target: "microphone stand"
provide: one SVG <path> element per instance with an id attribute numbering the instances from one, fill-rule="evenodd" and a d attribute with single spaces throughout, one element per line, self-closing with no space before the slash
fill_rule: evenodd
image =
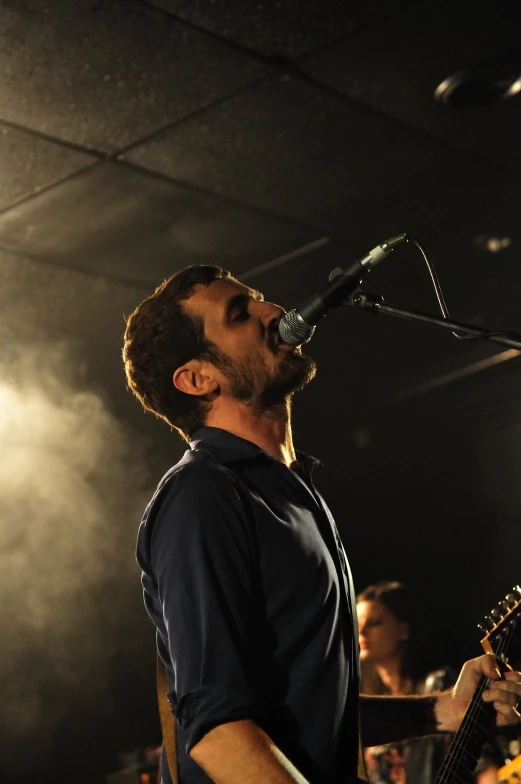
<path id="1" fill-rule="evenodd" d="M 417 311 L 392 305 L 384 302 L 382 295 L 364 292 L 358 289 L 342 304 L 369 311 L 375 314 L 381 313 L 413 322 L 419 322 L 457 333 L 456 337 L 481 339 L 502 345 L 513 347 L 521 351 L 521 334 L 503 331 L 494 331 L 478 328 L 468 324 L 451 320 Z"/>

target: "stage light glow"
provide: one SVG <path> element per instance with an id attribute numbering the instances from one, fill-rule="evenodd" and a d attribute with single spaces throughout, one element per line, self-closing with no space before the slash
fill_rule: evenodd
<path id="1" fill-rule="evenodd" d="M 489 233 L 478 235 L 473 241 L 473 246 L 479 250 L 494 253 L 498 253 L 509 248 L 512 244 L 512 239 L 508 236 L 504 235 L 502 236 Z"/>
<path id="2" fill-rule="evenodd" d="M 493 253 L 497 253 L 511 245 L 511 239 L 508 237 L 499 238 L 497 237 L 490 237 L 487 241 L 486 245 L 488 250 Z"/>
<path id="3" fill-rule="evenodd" d="M 521 77 L 516 79 L 505 92 L 504 98 L 508 98 L 513 96 L 517 94 L 521 91 Z"/>
<path id="4" fill-rule="evenodd" d="M 17 346 L 15 336 L 2 333 L 5 352 L 0 362 L 0 592 L 3 608 L 2 626 L 4 643 L 0 651 L 0 671 L 10 675 L 2 679 L 2 703 L 0 707 L 0 733 L 13 739 L 37 736 L 42 742 L 66 716 L 68 700 L 43 701 L 49 683 L 57 693 L 79 694 L 88 701 L 97 699 L 106 686 L 112 652 L 103 630 L 103 608 L 99 607 L 98 587 L 110 576 L 116 594 L 120 580 L 122 596 L 135 581 L 134 555 L 135 524 L 127 528 L 127 521 L 138 521 L 149 494 L 144 454 L 138 438 L 112 414 L 101 397 L 82 383 L 77 352 L 63 345 L 45 344 Z M 119 613 L 126 614 L 125 600 L 116 598 Z M 27 680 L 30 666 L 31 693 L 27 695 Z"/>

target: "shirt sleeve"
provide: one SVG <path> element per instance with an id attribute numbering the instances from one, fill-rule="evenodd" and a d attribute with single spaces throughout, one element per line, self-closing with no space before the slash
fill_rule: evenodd
<path id="1" fill-rule="evenodd" d="M 255 719 L 263 712 L 253 684 L 255 645 L 255 606 L 253 585 L 254 557 L 247 515 L 229 474 L 219 466 L 199 464 L 184 469 L 171 479 L 155 519 L 151 545 L 152 568 L 155 574 L 167 632 L 169 652 L 174 672 L 175 690 L 169 696 L 173 711 L 185 735 L 187 752 L 213 727 L 226 722 L 247 718 Z"/>

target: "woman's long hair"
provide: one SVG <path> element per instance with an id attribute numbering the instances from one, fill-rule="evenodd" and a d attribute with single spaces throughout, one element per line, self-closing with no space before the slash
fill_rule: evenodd
<path id="1" fill-rule="evenodd" d="M 397 581 L 381 581 L 365 588 L 357 597 L 357 602 L 368 601 L 378 601 L 401 622 L 406 622 L 409 627 L 409 638 L 403 642 L 403 653 L 401 663 L 401 677 L 411 679 L 416 690 L 418 682 L 426 675 L 428 668 L 428 646 L 420 607 L 417 598 L 409 586 Z M 362 665 L 362 691 L 367 694 L 381 694 L 386 691 L 374 667 L 368 663 Z"/>

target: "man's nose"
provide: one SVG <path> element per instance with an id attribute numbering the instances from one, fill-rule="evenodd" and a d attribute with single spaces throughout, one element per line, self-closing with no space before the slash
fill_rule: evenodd
<path id="1" fill-rule="evenodd" d="M 264 326 L 268 328 L 276 322 L 278 323 L 285 312 L 284 308 L 273 303 L 269 302 L 262 302 L 261 315 L 261 319 Z"/>

